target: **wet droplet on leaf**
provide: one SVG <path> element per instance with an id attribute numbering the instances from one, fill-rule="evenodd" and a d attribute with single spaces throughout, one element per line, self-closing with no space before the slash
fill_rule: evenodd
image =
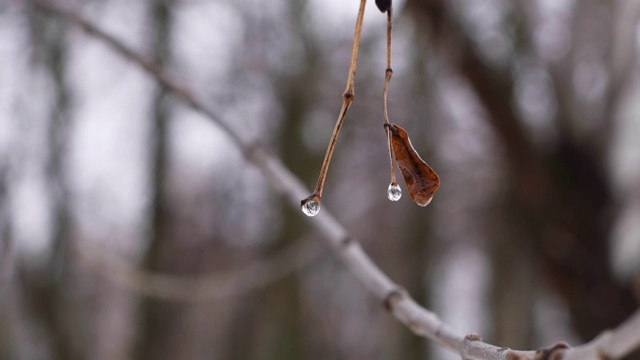
<path id="1" fill-rule="evenodd" d="M 402 127 L 394 124 L 384 124 L 391 134 L 391 138 L 394 155 L 399 168 L 405 180 L 411 198 L 420 206 L 427 206 L 431 201 L 435 192 L 440 187 L 440 179 L 436 172 L 423 160 L 420 157 L 411 144 L 408 134 Z"/>
<path id="2" fill-rule="evenodd" d="M 311 195 L 311 196 L 301 201 L 301 209 L 304 214 L 311 217 L 315 216 L 319 213 L 321 205 L 320 198 L 319 196 L 315 195 Z"/>
<path id="3" fill-rule="evenodd" d="M 391 182 L 389 186 L 387 192 L 387 193 L 389 200 L 393 201 L 397 201 L 401 198 L 402 194 L 402 191 L 398 184 L 394 182 Z"/>
<path id="4" fill-rule="evenodd" d="M 416 202 L 419 206 L 425 207 L 425 206 L 429 205 L 433 198 L 433 196 L 420 203 Z"/>

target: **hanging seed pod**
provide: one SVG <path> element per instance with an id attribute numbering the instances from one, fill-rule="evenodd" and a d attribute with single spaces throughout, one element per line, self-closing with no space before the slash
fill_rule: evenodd
<path id="1" fill-rule="evenodd" d="M 419 206 L 427 206 L 431 201 L 435 192 L 440 187 L 440 179 L 436 172 L 421 158 L 413 147 L 406 131 L 400 126 L 393 124 L 383 124 L 390 131 L 393 150 L 397 164 L 406 182 L 410 196 Z"/>

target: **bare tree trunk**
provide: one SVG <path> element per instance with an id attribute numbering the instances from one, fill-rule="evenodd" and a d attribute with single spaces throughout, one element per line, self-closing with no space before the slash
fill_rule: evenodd
<path id="1" fill-rule="evenodd" d="M 17 320 L 15 314 L 16 312 L 14 299 L 13 272 L 14 265 L 13 252 L 13 242 L 11 230 L 11 225 L 7 194 L 8 181 L 7 176 L 7 171 L 8 165 L 0 162 L 0 360 L 18 359 L 18 352 L 15 346 L 17 344 L 16 333 Z"/>
<path id="2" fill-rule="evenodd" d="M 508 191 L 499 195 L 492 205 L 494 216 L 491 222 L 491 263 L 493 267 L 491 294 L 493 314 L 493 332 L 491 338 L 494 343 L 516 349 L 533 348 L 534 330 L 534 317 L 533 310 L 537 292 L 533 266 L 539 256 L 527 245 L 535 240 L 528 238 L 529 233 L 520 231 L 522 227 L 522 216 L 518 213 L 518 206 L 511 201 L 512 195 Z M 517 242 L 512 239 L 526 237 L 526 241 Z"/>
<path id="3" fill-rule="evenodd" d="M 437 283 L 429 280 L 429 273 L 434 269 L 435 251 L 435 233 L 432 226 L 433 216 L 433 211 L 412 211 L 411 215 L 400 219 L 403 228 L 407 229 L 406 234 L 397 234 L 398 238 L 405 239 L 403 253 L 397 266 L 403 273 L 399 280 L 415 298 L 420 303 L 429 306 L 431 291 L 430 285 Z M 426 46 L 422 44 L 416 44 L 416 51 L 411 54 L 402 54 L 400 57 L 413 56 L 412 62 L 411 80 L 402 78 L 395 81 L 413 81 L 407 86 L 410 94 L 417 99 L 425 99 L 421 101 L 414 101 L 415 107 L 410 109 L 410 114 L 425 114 L 416 123 L 428 119 L 429 123 L 437 118 L 436 104 L 433 98 L 433 88 L 426 69 L 429 61 L 424 52 Z M 430 343 L 424 341 L 408 332 L 401 332 L 400 358 L 407 359 L 424 359 L 428 358 Z M 433 141 L 437 134 L 433 128 L 426 128 L 422 125 L 416 125 L 413 139 L 422 151 L 426 150 L 430 152 L 421 154 L 427 159 L 433 159 Z M 428 161 L 431 165 L 438 167 L 432 161 Z M 420 38 L 419 33 L 414 38 Z"/>
<path id="4" fill-rule="evenodd" d="M 143 266 L 146 270 L 156 272 L 167 271 L 170 263 L 171 247 L 175 240 L 172 235 L 173 221 L 167 191 L 167 185 L 169 162 L 168 145 L 169 97 L 165 89 L 158 87 L 153 104 L 153 116 L 152 133 L 150 138 L 151 174 L 151 202 L 150 206 L 151 216 L 148 232 L 147 247 Z M 134 358 L 139 359 L 164 359 L 177 358 L 171 342 L 170 337 L 177 325 L 180 305 L 174 304 L 168 304 L 159 299 L 145 298 L 140 302 L 139 311 L 138 336 L 134 351 Z M 170 60 L 171 54 L 169 38 L 171 30 L 171 1 L 155 0 L 150 2 L 154 56 L 155 60 L 161 65 L 167 64 Z"/>
<path id="5" fill-rule="evenodd" d="M 52 248 L 46 261 L 34 268 L 23 267 L 22 272 L 25 290 L 31 310 L 46 331 L 53 353 L 51 358 L 62 359 L 80 359 L 87 358 L 91 342 L 89 327 L 90 317 L 86 316 L 84 304 L 77 294 L 71 289 L 77 285 L 77 279 L 73 272 L 73 260 L 71 252 L 70 235 L 71 224 L 69 204 L 69 193 L 66 182 L 64 163 L 68 141 L 70 94 L 66 84 L 66 22 L 61 19 L 47 16 L 34 11 L 31 24 L 37 57 L 46 67 L 52 79 L 54 102 L 48 129 L 48 154 L 45 171 L 50 188 L 52 223 Z"/>

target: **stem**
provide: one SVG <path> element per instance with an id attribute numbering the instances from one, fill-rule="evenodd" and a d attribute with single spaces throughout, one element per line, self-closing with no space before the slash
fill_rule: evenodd
<path id="1" fill-rule="evenodd" d="M 393 74 L 391 63 L 392 26 L 392 8 L 390 7 L 387 12 L 387 66 L 385 72 L 385 82 L 383 90 L 383 112 L 384 124 L 390 124 L 388 116 L 388 108 L 387 103 L 389 83 Z M 385 126 L 387 137 L 388 149 L 391 171 L 391 184 L 397 184 L 396 178 L 396 174 L 391 142 L 391 134 L 389 128 Z"/>
<path id="2" fill-rule="evenodd" d="M 361 0 L 360 6 L 357 19 L 351 60 L 349 73 L 345 90 L 343 94 L 343 101 L 341 109 L 339 113 L 337 121 L 330 139 L 314 193 L 310 198 L 314 198 L 321 199 L 328 168 L 335 149 L 335 146 L 347 112 L 354 100 L 355 96 L 354 92 L 356 68 L 363 21 L 366 2 L 366 0 Z"/>

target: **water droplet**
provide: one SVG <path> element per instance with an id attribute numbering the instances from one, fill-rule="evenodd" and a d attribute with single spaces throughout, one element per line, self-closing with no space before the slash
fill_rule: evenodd
<path id="1" fill-rule="evenodd" d="M 321 205 L 320 200 L 320 199 L 317 195 L 313 195 L 308 198 L 302 201 L 301 206 L 302 212 L 306 215 L 311 217 L 315 216 L 319 213 Z"/>
<path id="2" fill-rule="evenodd" d="M 389 200 L 393 201 L 397 201 L 401 198 L 402 194 L 402 190 L 396 182 L 392 182 L 389 186 L 387 192 Z"/>

